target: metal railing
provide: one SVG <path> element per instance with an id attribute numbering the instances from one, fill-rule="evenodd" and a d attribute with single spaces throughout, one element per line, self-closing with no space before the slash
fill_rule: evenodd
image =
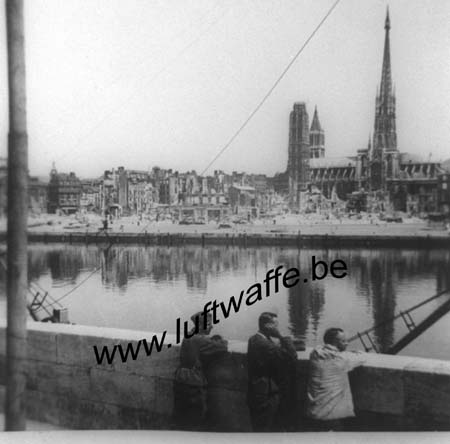
<path id="1" fill-rule="evenodd" d="M 374 331 L 380 328 L 391 324 L 398 319 L 402 319 L 408 330 L 407 334 L 388 349 L 385 353 L 395 354 L 433 324 L 450 310 L 450 301 L 447 301 L 436 309 L 422 321 L 417 325 L 411 315 L 412 312 L 445 294 L 450 293 L 450 289 L 445 289 L 406 310 L 400 312 L 396 315 L 388 319 L 383 321 L 368 329 L 358 333 L 347 340 L 350 342 L 359 339 L 363 346 L 366 352 L 373 351 L 377 353 L 381 352 L 375 340 L 371 335 Z"/>

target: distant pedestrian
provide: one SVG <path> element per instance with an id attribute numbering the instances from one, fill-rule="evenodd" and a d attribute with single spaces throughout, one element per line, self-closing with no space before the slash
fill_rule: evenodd
<path id="1" fill-rule="evenodd" d="M 227 352 L 227 342 L 218 335 L 211 337 L 209 335 L 212 329 L 212 316 L 209 312 L 205 324 L 202 311 L 193 315 L 191 319 L 196 325 L 182 342 L 180 353 L 180 364 L 175 373 L 174 384 L 174 408 L 173 417 L 176 428 L 180 430 L 200 431 L 208 429 L 207 418 L 208 409 L 207 400 L 207 391 L 208 383 L 207 378 L 208 368 L 217 360 L 222 358 Z"/>
<path id="2" fill-rule="evenodd" d="M 352 395 L 349 381 L 348 372 L 364 363 L 364 359 L 354 353 L 346 352 L 347 340 L 344 331 L 339 328 L 329 328 L 324 335 L 324 345 L 316 347 L 310 354 L 310 360 L 309 377 L 307 389 L 307 416 L 312 419 L 314 429 L 323 430 L 341 430 L 344 424 L 342 419 L 355 417 Z"/>
<path id="3" fill-rule="evenodd" d="M 259 432 L 287 431 L 292 429 L 295 418 L 295 377 L 297 354 L 292 341 L 289 337 L 283 337 L 278 330 L 277 314 L 264 311 L 259 318 L 259 331 L 248 340 L 248 394 L 247 398 L 253 431 Z"/>

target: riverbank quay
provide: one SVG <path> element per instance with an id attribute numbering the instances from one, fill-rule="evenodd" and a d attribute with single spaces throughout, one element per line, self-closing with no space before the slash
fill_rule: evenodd
<path id="1" fill-rule="evenodd" d="M 173 377 L 179 361 L 180 346 L 175 345 L 175 338 L 168 335 L 166 341 L 174 345 L 150 356 L 140 355 L 134 360 L 97 364 L 92 347 L 134 344 L 145 337 L 148 341 L 154 333 L 75 325 L 53 324 L 28 322 L 27 410 L 29 419 L 69 429 L 142 429 L 161 430 L 173 428 L 171 418 L 173 407 Z M 407 431 L 430 430 L 450 430 L 450 362 L 412 357 L 365 354 L 366 364 L 351 373 L 351 382 L 357 416 L 355 428 L 362 431 L 399 430 Z M 212 369 L 209 378 L 208 398 L 214 430 L 228 432 L 247 432 L 251 430 L 246 399 L 247 382 L 246 342 L 230 341 L 228 355 Z M 309 349 L 298 353 L 297 377 L 298 421 L 298 431 L 306 430 L 306 421 L 303 415 L 308 367 Z M 0 401 L 4 399 L 6 326 L 3 320 L 0 327 Z"/>
<path id="2" fill-rule="evenodd" d="M 185 230 L 173 230 L 174 226 L 162 227 L 157 231 L 138 232 L 90 231 L 52 231 L 30 230 L 28 236 L 29 242 L 81 244 L 127 244 L 181 246 L 187 244 L 204 245 L 221 245 L 245 247 L 270 246 L 282 246 L 303 248 L 344 248 L 348 247 L 375 248 L 450 248 L 450 235 L 443 231 L 420 229 L 408 227 L 370 227 L 361 226 L 347 226 L 343 229 L 321 227 L 286 227 L 263 231 L 259 229 L 241 230 L 229 229 L 221 230 L 204 228 Z M 6 242 L 6 233 L 2 232 L 0 236 L 0 242 Z"/>
<path id="3" fill-rule="evenodd" d="M 48 217 L 32 218 L 28 223 L 29 242 L 100 243 L 105 243 L 179 246 L 184 244 L 207 245 L 224 245 L 245 247 L 264 246 L 280 246 L 322 248 L 360 247 L 365 248 L 379 247 L 385 248 L 450 248 L 450 231 L 442 229 L 430 228 L 426 222 L 417 218 L 406 220 L 402 223 L 394 223 L 377 220 L 355 220 L 348 218 L 327 221 L 302 219 L 300 216 L 278 217 L 271 221 L 256 220 L 251 223 L 234 223 L 222 224 L 212 223 L 184 225 L 170 221 L 150 222 L 134 217 L 122 217 L 109 223 L 106 232 L 102 229 L 102 220 L 98 217 L 83 223 L 73 216 L 60 216 L 48 215 Z M 6 242 L 6 219 L 0 219 L 0 242 Z"/>

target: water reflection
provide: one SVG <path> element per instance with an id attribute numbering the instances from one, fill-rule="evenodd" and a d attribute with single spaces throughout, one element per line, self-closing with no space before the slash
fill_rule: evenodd
<path id="1" fill-rule="evenodd" d="M 319 250 L 279 248 L 201 247 L 194 246 L 172 247 L 113 246 L 109 251 L 94 246 L 34 245 L 29 249 L 29 280 L 37 283 L 53 293 L 59 291 L 58 297 L 71 289 L 95 269 L 99 268 L 98 273 L 64 301 L 76 318 L 74 322 L 128 328 L 161 330 L 173 328 L 166 325 L 179 315 L 187 317 L 194 305 L 199 306 L 211 299 L 225 300 L 256 282 L 262 282 L 267 270 L 280 265 L 299 268 L 302 276 L 301 282 L 293 288 L 280 290 L 279 295 L 271 301 L 285 314 L 286 330 L 297 337 L 303 338 L 311 345 L 320 341 L 324 329 L 332 325 L 342 326 L 352 333 L 366 329 L 391 317 L 400 309 L 406 309 L 437 292 L 450 287 L 450 252 L 442 250 Z M 313 256 L 330 264 L 335 259 L 345 260 L 349 275 L 343 279 L 326 278 L 320 281 L 302 281 L 311 274 L 311 258 Z M 236 315 L 240 323 L 229 321 L 228 328 L 223 325 L 223 333 L 235 338 L 246 339 L 255 330 L 258 308 L 252 308 L 253 312 Z M 391 323 L 377 328 L 374 333 L 375 342 L 384 351 L 402 335 L 402 327 Z M 4 271 L 0 270 L 0 297 L 5 298 Z M 151 322 L 147 318 L 149 312 L 156 315 Z M 443 340 L 450 342 L 443 333 Z"/>

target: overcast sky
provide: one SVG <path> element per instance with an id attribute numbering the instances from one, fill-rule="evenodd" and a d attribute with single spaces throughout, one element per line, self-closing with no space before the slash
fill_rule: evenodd
<path id="1" fill-rule="evenodd" d="M 107 168 L 122 166 L 147 170 L 153 166 L 201 172 L 250 114 L 331 6 L 335 0 L 25 0 L 29 151 L 30 174 L 48 175 L 53 160 L 60 172 L 74 171 L 82 177 L 98 176 Z M 376 89 L 381 77 L 386 0 L 342 0 L 337 7 L 251 122 L 210 170 L 259 172 L 271 175 L 286 168 L 288 139 L 288 117 L 295 101 L 305 101 L 311 118 L 316 104 L 325 131 L 327 156 L 354 155 L 357 149 L 367 146 L 369 134 L 373 132 Z M 391 21 L 391 52 L 393 79 L 396 87 L 398 146 L 400 150 L 436 159 L 450 157 L 450 1 L 391 0 L 389 4 Z M 8 133 L 5 19 L 3 2 L 0 20 L 0 156 L 6 156 Z"/>

